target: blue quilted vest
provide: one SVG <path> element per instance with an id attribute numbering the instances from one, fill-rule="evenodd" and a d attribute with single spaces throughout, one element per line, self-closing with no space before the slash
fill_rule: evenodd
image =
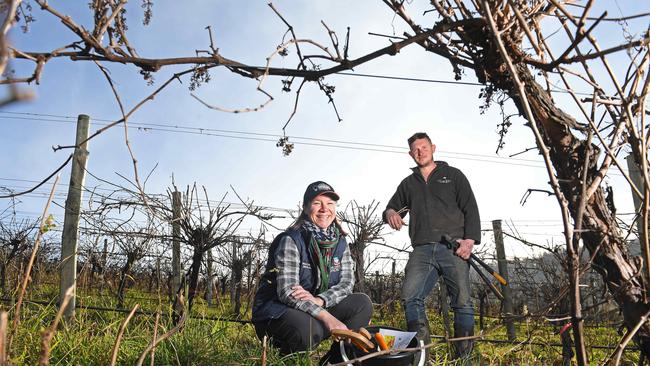
<path id="1" fill-rule="evenodd" d="M 318 285 L 319 279 L 317 258 L 314 258 L 310 250 L 308 250 L 308 244 L 310 239 L 309 234 L 303 230 L 298 231 L 289 229 L 276 237 L 269 248 L 269 253 L 265 271 L 260 280 L 259 287 L 254 299 L 252 314 L 252 322 L 258 322 L 281 317 L 287 310 L 289 306 L 281 302 L 277 294 L 277 278 L 278 270 L 275 264 L 275 256 L 280 240 L 287 235 L 291 237 L 296 244 L 300 257 L 299 284 L 315 296 L 318 295 Z M 341 276 L 341 266 L 335 266 L 330 270 L 329 284 L 328 289 L 339 283 Z M 345 238 L 341 235 L 340 239 L 333 252 L 333 257 L 342 260 L 343 254 L 347 245 Z"/>

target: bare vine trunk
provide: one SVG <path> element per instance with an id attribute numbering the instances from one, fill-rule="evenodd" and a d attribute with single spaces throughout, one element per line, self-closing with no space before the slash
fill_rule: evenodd
<path id="1" fill-rule="evenodd" d="M 197 246 L 194 250 L 190 272 L 188 288 L 188 309 L 192 310 L 193 300 L 196 295 L 198 291 L 198 284 L 200 269 L 204 251 Z"/>
<path id="2" fill-rule="evenodd" d="M 239 317 L 241 310 L 242 280 L 243 280 L 243 263 L 241 259 L 239 259 L 233 263 L 231 283 L 231 302 L 233 305 L 233 315 Z"/>
<path id="3" fill-rule="evenodd" d="M 603 189 L 599 187 L 585 204 L 582 216 L 582 241 L 593 257 L 592 267 L 601 274 L 610 292 L 622 311 L 626 328 L 631 329 L 639 323 L 650 308 L 643 296 L 643 288 L 639 276 L 640 270 L 628 253 L 627 246 L 607 203 Z M 582 179 L 587 151 L 591 148 L 593 157 L 587 167 L 587 186 L 597 178 L 596 159 L 598 148 L 593 145 L 589 148 L 587 141 L 574 136 L 569 129 L 577 124 L 574 119 L 555 106 L 550 96 L 534 79 L 528 68 L 521 65 L 518 70 L 520 80 L 524 83 L 527 98 L 535 118 L 535 122 L 547 145 L 550 149 L 550 156 L 559 181 L 561 190 L 568 203 L 569 210 L 574 221 L 578 220 L 579 205 L 582 189 Z M 642 351 L 646 356 L 650 356 L 650 324 L 646 321 L 637 334 L 637 340 Z M 521 112 L 521 100 L 511 84 L 506 90 Z M 571 307 L 575 315 L 576 303 Z M 507 80 L 504 75 L 501 80 Z"/>
<path id="4" fill-rule="evenodd" d="M 355 243 L 350 246 L 351 256 L 355 264 L 354 274 L 355 276 L 355 284 L 354 288 L 355 292 L 360 292 L 365 293 L 366 289 L 364 272 L 365 264 L 363 254 L 365 249 L 365 245 L 359 243 Z"/>
<path id="5" fill-rule="evenodd" d="M 6 263 L 2 263 L 1 265 L 0 263 L 0 290 L 2 294 L 4 294 L 6 289 L 6 269 L 7 265 Z"/>
<path id="6" fill-rule="evenodd" d="M 127 261 L 122 269 L 120 276 L 120 282 L 118 288 L 117 294 L 118 300 L 118 307 L 123 308 L 124 306 L 126 283 L 130 271 L 134 261 L 127 257 Z"/>

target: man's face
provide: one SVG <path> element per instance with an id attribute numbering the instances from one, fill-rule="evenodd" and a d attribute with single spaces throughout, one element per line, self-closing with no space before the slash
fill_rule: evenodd
<path id="1" fill-rule="evenodd" d="M 410 146 L 409 154 L 413 159 L 419 167 L 429 166 L 433 161 L 433 154 L 435 150 L 435 145 L 431 143 L 425 138 L 415 140 Z"/>

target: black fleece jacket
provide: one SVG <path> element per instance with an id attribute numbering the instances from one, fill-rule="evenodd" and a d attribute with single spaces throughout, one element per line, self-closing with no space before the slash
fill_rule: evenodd
<path id="1" fill-rule="evenodd" d="M 388 204 L 386 210 L 391 209 L 396 211 L 403 210 L 400 214 L 403 218 L 408 212 L 410 217 L 408 225 L 410 238 L 413 245 L 417 245 L 440 242 L 442 235 L 447 234 L 455 238 L 473 239 L 478 244 L 481 238 L 480 218 L 477 204 L 468 180 L 460 170 L 450 166 L 445 161 L 436 161 L 436 167 L 431 173 L 426 182 L 418 167 L 412 168 L 413 172 L 401 182 Z M 386 211 L 384 211 L 383 218 L 386 223 Z"/>

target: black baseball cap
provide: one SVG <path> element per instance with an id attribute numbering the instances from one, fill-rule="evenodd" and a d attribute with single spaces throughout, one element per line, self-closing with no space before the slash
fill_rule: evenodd
<path id="1" fill-rule="evenodd" d="M 336 201 L 338 201 L 340 197 L 328 183 L 321 181 L 317 181 L 308 185 L 303 197 L 303 204 L 305 205 L 310 203 L 313 199 L 322 194 L 324 194 Z"/>

